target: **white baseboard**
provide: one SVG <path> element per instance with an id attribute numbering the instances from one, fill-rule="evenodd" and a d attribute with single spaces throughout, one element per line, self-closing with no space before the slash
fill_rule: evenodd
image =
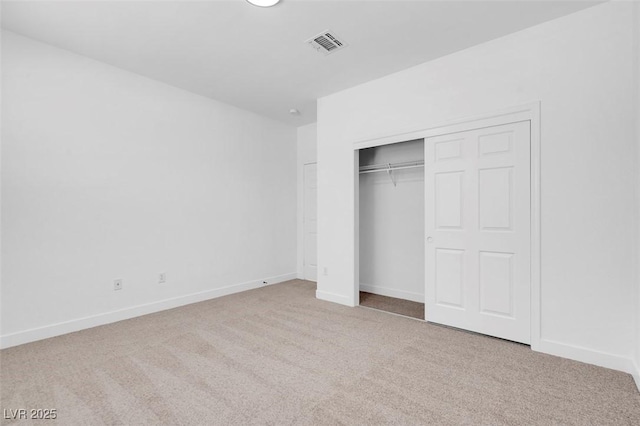
<path id="1" fill-rule="evenodd" d="M 640 390 L 640 378 L 637 367 L 632 359 L 609 353 L 572 345 L 557 342 L 544 339 L 541 339 L 539 344 L 536 350 L 544 353 L 574 360 L 603 367 L 620 371 L 630 374 L 633 376 Z"/>
<path id="2" fill-rule="evenodd" d="M 0 336 L 0 348 L 6 348 L 57 336 L 90 328 L 165 310 L 245 291 L 265 286 L 262 281 L 267 281 L 269 285 L 291 280 L 296 278 L 296 272 L 242 283 L 177 297 L 90 316 L 22 331 Z"/>
<path id="3" fill-rule="evenodd" d="M 359 287 L 361 291 L 379 295 L 413 301 L 421 303 L 425 302 L 424 294 L 415 293 L 396 289 L 361 283 Z"/>
<path id="4" fill-rule="evenodd" d="M 317 280 L 313 280 L 305 277 L 304 273 L 298 273 L 296 277 L 297 279 L 302 280 L 314 282 L 317 282 Z"/>
<path id="5" fill-rule="evenodd" d="M 354 301 L 350 299 L 350 298 L 346 296 L 333 293 L 316 290 L 316 298 L 322 300 L 340 304 L 345 305 L 350 307 L 354 307 Z"/>
<path id="6" fill-rule="evenodd" d="M 634 380 L 639 392 L 640 392 L 640 365 L 637 364 L 639 363 L 634 363 L 634 371 L 635 372 L 631 373 L 634 379 Z"/>

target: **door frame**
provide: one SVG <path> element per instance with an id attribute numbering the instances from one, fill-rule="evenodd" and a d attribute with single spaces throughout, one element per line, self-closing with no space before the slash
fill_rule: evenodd
<path id="1" fill-rule="evenodd" d="M 305 218 L 305 207 L 306 193 L 305 166 L 316 165 L 316 175 L 317 173 L 317 161 L 313 161 L 302 164 L 302 205 L 302 211 L 301 209 L 302 219 L 301 229 L 302 237 L 302 247 L 301 254 L 302 266 L 301 264 L 302 269 L 301 273 L 302 279 L 307 280 L 306 271 L 305 264 L 306 266 L 306 251 L 305 249 L 306 245 Z M 316 202 L 316 219 L 317 217 L 317 200 Z M 317 283 L 317 275 L 315 280 Z"/>
<path id="2" fill-rule="evenodd" d="M 541 102 L 537 101 L 526 104 L 472 117 L 448 121 L 421 129 L 357 141 L 353 143 L 354 172 L 354 198 L 355 202 L 354 211 L 354 267 L 353 298 L 355 305 L 359 305 L 359 150 L 417 139 L 421 139 L 482 128 L 524 121 L 530 121 L 530 127 L 531 173 L 530 177 L 531 251 L 531 295 L 530 299 L 531 305 L 530 315 L 531 325 L 531 349 L 539 350 L 541 335 L 541 199 L 541 182 L 540 169 L 541 159 L 540 138 L 541 134 L 540 127 Z"/>

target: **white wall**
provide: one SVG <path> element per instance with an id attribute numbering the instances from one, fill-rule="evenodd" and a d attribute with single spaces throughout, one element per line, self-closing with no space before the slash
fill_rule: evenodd
<path id="1" fill-rule="evenodd" d="M 2 225 L 2 191 L 0 190 L 0 337 L 2 334 L 2 321 L 3 315 L 2 302 L 3 298 L 2 293 L 2 257 Z M 4 100 L 2 86 L 3 64 L 2 56 L 0 53 L 0 188 L 2 187 L 2 167 L 3 162 L 2 155 L 2 133 L 1 129 L 2 119 L 2 98 Z M 1 48 L 3 36 L 3 33 L 0 29 L 0 48 Z M 1 17 L 1 5 L 0 7 L 0 19 Z M 0 346 L 1 348 L 1 341 Z"/>
<path id="2" fill-rule="evenodd" d="M 317 163 L 317 127 L 316 123 L 303 126 L 297 128 L 297 269 L 297 277 L 304 280 L 304 270 L 303 266 L 304 258 L 304 230 L 303 226 L 304 208 L 304 196 L 303 192 L 304 188 L 304 164 Z"/>
<path id="3" fill-rule="evenodd" d="M 386 172 L 359 174 L 359 242 L 360 246 L 359 279 L 361 291 L 420 302 L 424 302 L 425 256 L 424 251 L 424 228 L 425 224 L 424 207 L 424 168 L 416 168 L 393 171 L 394 185 Z M 360 166 L 424 160 L 424 140 L 419 140 L 382 146 L 360 151 Z"/>
<path id="4" fill-rule="evenodd" d="M 319 277 L 317 297 L 346 304 L 354 304 L 354 142 L 428 128 L 453 120 L 476 116 L 535 101 L 541 101 L 542 268 L 541 334 L 540 350 L 624 370 L 631 370 L 635 339 L 634 262 L 635 216 L 634 195 L 637 161 L 634 137 L 636 126 L 633 63 L 634 59 L 632 3 L 614 2 L 597 6 L 320 99 L 318 122 L 319 205 L 319 266 L 328 268 L 329 275 Z"/>
<path id="5" fill-rule="evenodd" d="M 295 211 L 296 195 L 296 132 L 294 128 L 14 34 L 4 32 L 2 47 L 3 74 L 2 161 L 2 345 L 7 346 L 261 285 L 263 278 L 273 282 L 295 277 L 296 247 Z M 125 279 L 122 291 L 113 291 L 114 278 Z M 157 284 L 158 272 L 167 272 L 167 284 Z"/>
<path id="6" fill-rule="evenodd" d="M 634 378 L 639 389 L 640 389 L 640 219 L 636 224 L 637 239 L 636 244 L 636 304 L 635 310 L 636 316 L 636 345 L 635 368 Z M 640 78 L 636 78 L 636 139 L 637 143 L 636 147 L 637 165 L 636 169 L 637 177 L 637 186 L 636 190 L 637 204 L 636 217 L 640 218 Z M 635 10 L 635 51 L 640 53 L 640 2 L 634 2 Z M 635 75 L 640 75 L 640 54 L 636 54 L 636 66 L 634 72 Z"/>

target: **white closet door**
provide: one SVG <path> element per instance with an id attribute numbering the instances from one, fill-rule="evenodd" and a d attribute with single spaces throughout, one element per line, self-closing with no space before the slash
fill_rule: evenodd
<path id="1" fill-rule="evenodd" d="M 304 164 L 304 185 L 303 189 L 304 197 L 304 212 L 303 216 L 304 242 L 304 255 L 303 253 L 304 277 L 306 280 L 317 281 L 317 167 L 316 163 Z"/>
<path id="2" fill-rule="evenodd" d="M 452 326 L 523 343 L 530 342 L 530 121 L 520 122 L 427 138 L 425 142 L 425 194 L 426 244 L 425 317 L 428 321 Z"/>

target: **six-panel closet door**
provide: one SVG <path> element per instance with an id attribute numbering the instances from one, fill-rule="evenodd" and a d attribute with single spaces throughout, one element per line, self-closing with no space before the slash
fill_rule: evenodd
<path id="1" fill-rule="evenodd" d="M 530 121 L 520 122 L 425 138 L 425 199 L 426 241 L 425 318 L 430 321 L 524 343 L 530 343 L 530 226 Z"/>

